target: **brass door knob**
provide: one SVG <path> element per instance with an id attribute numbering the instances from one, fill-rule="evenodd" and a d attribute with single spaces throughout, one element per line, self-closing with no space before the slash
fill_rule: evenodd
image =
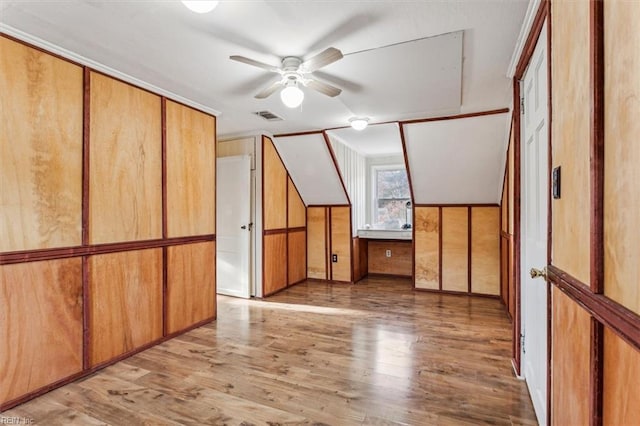
<path id="1" fill-rule="evenodd" d="M 530 274 L 531 278 L 535 279 L 536 278 L 543 277 L 546 281 L 547 277 L 547 269 L 545 266 L 542 270 L 535 268 L 531 268 L 530 270 Z"/>

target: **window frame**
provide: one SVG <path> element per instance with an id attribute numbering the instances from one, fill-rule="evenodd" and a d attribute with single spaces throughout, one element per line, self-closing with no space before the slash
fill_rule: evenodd
<path id="1" fill-rule="evenodd" d="M 377 188 L 378 184 L 377 175 L 378 171 L 399 170 L 404 171 L 407 176 L 407 185 L 408 183 L 408 173 L 405 165 L 401 163 L 395 163 L 393 164 L 371 165 L 370 170 L 371 183 L 370 214 L 372 227 L 376 228 L 378 224 L 378 205 Z M 409 191 L 407 198 L 384 198 L 388 200 L 401 200 L 412 201 L 411 196 Z M 399 226 L 398 229 L 402 229 Z"/>

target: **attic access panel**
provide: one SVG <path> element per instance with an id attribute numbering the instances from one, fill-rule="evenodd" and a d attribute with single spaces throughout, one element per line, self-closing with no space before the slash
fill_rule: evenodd
<path id="1" fill-rule="evenodd" d="M 404 128 L 408 159 L 415 204 L 498 204 L 500 200 L 508 135 L 509 113 L 439 121 L 405 124 Z"/>
<path id="2" fill-rule="evenodd" d="M 274 139 L 274 143 L 285 165 L 303 200 L 306 205 L 345 205 L 349 203 L 336 168 L 322 133 L 306 135 L 278 137 Z"/>
<path id="3" fill-rule="evenodd" d="M 375 105 L 375 114 L 374 121 L 397 119 L 401 117 L 441 113 L 453 113 L 460 112 L 462 92 L 463 30 L 441 35 L 348 54 L 341 60 L 327 67 L 327 74 L 349 81 L 355 81 L 358 86 L 358 90 L 346 90 L 339 96 L 342 102 L 357 115 L 366 115 L 371 113 L 371 107 Z"/>

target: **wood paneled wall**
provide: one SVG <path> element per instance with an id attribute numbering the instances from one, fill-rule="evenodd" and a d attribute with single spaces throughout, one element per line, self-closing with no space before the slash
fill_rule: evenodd
<path id="1" fill-rule="evenodd" d="M 291 285 L 297 284 L 307 278 L 307 209 L 277 150 L 276 146 L 270 138 L 263 136 L 262 141 L 263 154 L 262 159 L 263 193 L 263 296 L 269 296 Z"/>
<path id="2" fill-rule="evenodd" d="M 171 101 L 166 101 L 166 156 L 171 160 L 167 162 L 166 200 L 167 204 L 167 237 L 180 237 L 196 235 L 215 234 L 216 219 L 215 214 L 215 186 L 211 186 L 215 179 L 216 173 L 215 138 L 215 118 Z"/>
<path id="3" fill-rule="evenodd" d="M 553 167 L 561 166 L 562 178 L 562 197 L 552 203 L 553 261 L 555 265 L 584 282 L 590 282 L 590 240 L 590 197 L 589 190 L 590 152 L 589 146 L 590 136 L 590 47 L 589 29 L 590 25 L 590 1 L 553 1 L 551 14 L 552 18 L 551 51 L 553 56 L 551 62 L 552 83 L 551 88 L 551 97 L 553 101 L 553 118 L 551 122 L 553 150 Z"/>
<path id="4" fill-rule="evenodd" d="M 35 390 L 65 379 L 83 370 L 83 306 L 82 259 L 72 258 L 0 266 L 0 343 L 2 347 L 0 353 L 0 404 L 14 400 Z"/>
<path id="5" fill-rule="evenodd" d="M 412 277 L 413 269 L 413 246 L 411 241 L 377 240 L 371 240 L 367 242 L 368 248 L 367 256 L 368 260 L 367 271 L 371 274 L 375 274 L 401 276 Z M 390 258 L 385 255 L 388 249 L 391 254 Z"/>
<path id="6" fill-rule="evenodd" d="M 215 117 L 206 114 L 4 36 L 0 34 L 0 120 L 0 182 L 0 307 L 0 360 L 0 411 L 170 337 L 171 333 L 180 332 L 215 318 Z"/>
<path id="7" fill-rule="evenodd" d="M 0 125 L 0 205 L 2 209 L 0 216 L 0 252 L 6 252 L 81 245 L 82 240 L 82 225 L 81 204 L 82 200 L 83 130 L 83 68 L 0 36 Z"/>
<path id="8" fill-rule="evenodd" d="M 161 97 L 96 72 L 90 72 L 89 136 L 90 140 L 89 213 L 89 243 L 94 244 L 157 239 L 162 238 L 162 120 Z"/>
<path id="9" fill-rule="evenodd" d="M 551 287 L 551 424 L 635 425 L 640 415 L 638 386 L 640 375 L 640 292 L 638 285 L 640 248 L 637 236 L 640 225 L 640 150 L 637 140 L 640 129 L 640 81 L 637 77 L 640 73 L 640 3 L 609 0 L 595 1 L 551 1 L 549 11 L 551 42 L 551 149 L 552 167 L 561 166 L 561 197 L 551 201 L 552 244 L 548 269 Z M 550 4 L 542 2 L 541 10 Z"/>
<path id="10" fill-rule="evenodd" d="M 434 290 L 500 296 L 500 207 L 493 206 L 416 206 L 414 218 L 415 276 L 415 285 L 416 289 Z"/>
<path id="11" fill-rule="evenodd" d="M 552 290 L 552 298 L 551 355 L 552 376 L 551 387 L 551 407 L 553 414 L 553 424 L 560 425 L 589 425 L 590 347 L 590 330 L 591 318 L 589 314 L 555 286 Z"/>
<path id="12" fill-rule="evenodd" d="M 307 236 L 307 276 L 311 278 L 344 282 L 353 282 L 353 268 L 352 259 L 353 241 L 351 231 L 351 215 L 350 206 L 314 206 L 307 208 L 308 231 Z M 333 255 L 337 256 L 337 261 L 333 262 Z"/>
<path id="13" fill-rule="evenodd" d="M 604 135 L 605 139 L 604 166 L 604 215 L 605 295 L 640 315 L 640 286 L 638 282 L 640 275 L 640 184 L 640 77 L 640 6 L 639 2 L 608 1 L 604 2 L 605 53 L 604 58 L 605 91 L 604 102 Z"/>
<path id="14" fill-rule="evenodd" d="M 414 269 L 415 271 L 415 288 L 422 289 L 438 290 L 440 286 L 440 251 L 439 240 L 440 230 L 439 207 L 420 207 L 414 206 L 414 234 L 413 238 L 415 249 Z"/>
<path id="15" fill-rule="evenodd" d="M 144 250 L 128 251 L 91 256 L 88 260 L 89 286 L 89 364 L 93 367 L 148 344 L 162 337 L 163 333 L 163 259 L 162 248 Z"/>
<path id="16" fill-rule="evenodd" d="M 328 252 L 327 229 L 328 225 L 327 210 L 325 207 L 307 207 L 307 274 L 308 278 L 319 279 L 325 280 L 329 278 L 328 271 Z"/>
<path id="17" fill-rule="evenodd" d="M 510 317 L 513 319 L 516 314 L 515 310 L 516 304 L 516 290 L 515 263 L 514 230 L 515 216 L 514 195 L 515 191 L 514 184 L 515 162 L 514 154 L 515 134 L 512 120 L 510 132 L 509 144 L 506 157 L 507 163 L 505 169 L 505 173 L 503 187 L 503 191 L 500 204 L 502 213 L 501 228 L 501 239 L 500 243 L 501 249 L 501 300 L 507 308 Z"/>

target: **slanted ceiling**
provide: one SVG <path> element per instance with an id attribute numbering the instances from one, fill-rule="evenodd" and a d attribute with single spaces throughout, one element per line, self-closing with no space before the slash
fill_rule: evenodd
<path id="1" fill-rule="evenodd" d="M 349 203 L 330 152 L 322 133 L 317 133 L 306 135 L 278 137 L 274 139 L 274 143 L 289 173 L 306 205 L 344 205 Z"/>
<path id="2" fill-rule="evenodd" d="M 508 140 L 509 113 L 496 114 L 448 120 L 422 122 L 403 125 L 408 160 L 415 204 L 499 204 L 505 165 L 505 156 Z"/>
<path id="3" fill-rule="evenodd" d="M 390 123 L 370 127 L 361 132 L 354 133 L 348 129 L 329 130 L 326 134 L 339 140 L 365 156 L 367 152 L 367 135 L 371 136 L 372 146 L 367 154 L 378 153 L 377 140 L 381 139 L 392 145 L 397 140 L 398 154 L 402 153 L 398 125 L 402 126 L 413 194 L 415 204 L 439 205 L 460 204 L 500 204 L 509 132 L 510 112 L 493 112 L 483 115 L 418 122 Z M 307 135 L 276 137 L 274 142 L 306 205 L 330 205 L 345 204 L 349 202 L 322 132 Z"/>

